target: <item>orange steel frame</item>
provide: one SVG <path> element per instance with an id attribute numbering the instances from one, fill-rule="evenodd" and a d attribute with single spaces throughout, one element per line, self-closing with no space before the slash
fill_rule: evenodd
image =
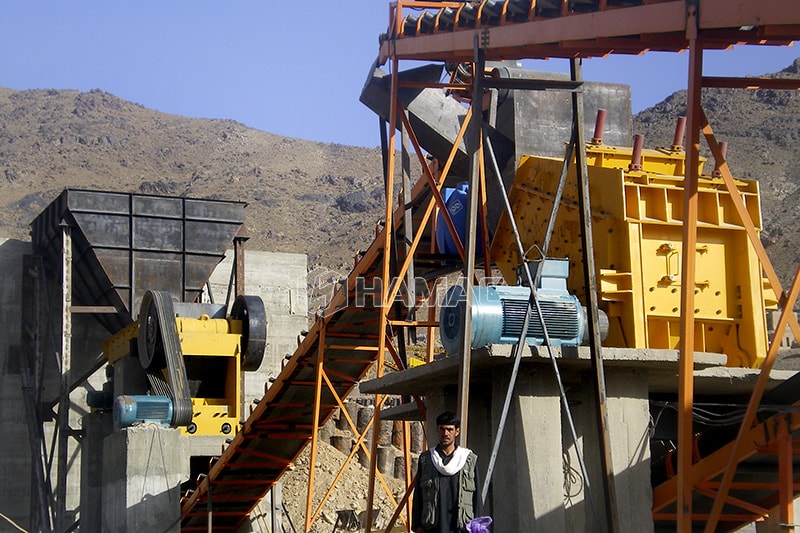
<path id="1" fill-rule="evenodd" d="M 389 147 L 394 146 L 396 116 L 406 117 L 397 99 L 399 60 L 417 60 L 474 62 L 473 44 L 476 34 L 481 35 L 482 48 L 487 60 L 538 58 L 589 58 L 615 53 L 640 54 L 648 50 L 689 51 L 687 118 L 687 158 L 685 184 L 682 271 L 684 279 L 693 279 L 695 268 L 694 248 L 697 236 L 697 198 L 698 168 L 701 131 L 715 159 L 722 162 L 720 172 L 769 282 L 779 296 L 782 311 L 776 330 L 780 333 L 788 324 L 796 339 L 800 339 L 800 326 L 791 311 L 800 290 L 800 268 L 789 293 L 785 293 L 747 212 L 700 103 L 702 87 L 800 89 L 800 81 L 744 78 L 702 77 L 703 50 L 725 49 L 737 44 L 786 45 L 800 38 L 800 3 L 790 0 L 645 0 L 641 6 L 610 8 L 605 0 L 599 0 L 599 10 L 592 13 L 570 13 L 564 0 L 560 17 L 543 19 L 533 17 L 525 22 L 506 22 L 504 4 L 500 23 L 481 27 L 480 16 L 473 27 L 446 31 L 437 29 L 438 17 L 432 33 L 404 36 L 403 12 L 451 7 L 460 12 L 463 2 L 398 1 L 390 4 L 388 36 L 381 45 L 380 60 L 390 62 L 392 75 Z M 779 343 L 772 341 L 737 439 L 708 458 L 693 464 L 692 430 L 694 327 L 693 309 L 694 285 L 682 284 L 681 329 L 679 377 L 679 430 L 677 475 L 654 492 L 654 518 L 675 520 L 678 531 L 691 531 L 693 519 L 706 521 L 706 531 L 715 531 L 726 502 L 738 504 L 749 518 L 767 510 L 727 496 L 738 462 L 759 450 L 746 437 L 757 432 L 764 436 L 764 424 L 753 426 L 756 409 L 763 393 Z M 800 429 L 800 415 L 790 414 L 776 417 L 780 429 L 770 441 L 779 457 L 780 482 L 779 499 L 782 523 L 792 523 L 792 497 L 800 486 L 791 473 L 792 431 Z M 392 324 L 387 311 L 400 287 L 388 285 L 390 235 L 384 234 L 384 310 L 380 318 L 380 332 Z M 701 516 L 692 514 L 692 493 L 704 494 L 715 500 L 711 514 Z M 397 279 L 401 279 L 412 260 L 417 243 L 416 238 Z M 392 227 L 392 197 L 387 194 L 386 227 Z M 673 516 L 659 513 L 665 506 L 677 500 L 677 511 Z M 380 341 L 378 374 L 382 373 L 382 353 L 387 347 L 385 338 Z M 408 122 L 404 119 L 416 153 L 422 153 Z M 423 161 L 424 177 L 432 186 L 436 183 Z M 368 508 L 371 513 L 374 481 L 371 477 Z M 371 473 L 375 474 L 375 441 L 373 437 Z M 434 194 L 438 208 L 444 209 L 440 195 Z M 389 169 L 393 168 L 393 150 L 389 150 Z M 432 204 L 425 213 L 424 227 L 432 210 Z M 426 84 L 449 89 L 451 84 Z M 750 33 L 739 30 L 749 26 L 756 28 Z M 483 161 L 482 147 L 478 147 L 479 161 Z M 722 482 L 713 480 L 724 472 Z M 375 431 L 380 419 L 376 410 Z M 388 189 L 394 184 L 390 174 Z"/>

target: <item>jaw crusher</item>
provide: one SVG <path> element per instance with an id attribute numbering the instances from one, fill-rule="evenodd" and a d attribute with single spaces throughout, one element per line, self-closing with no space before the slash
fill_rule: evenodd
<path id="1" fill-rule="evenodd" d="M 106 341 L 104 352 L 109 363 L 114 365 L 128 358 L 138 359 L 141 369 L 137 379 L 128 379 L 119 388 L 123 392 L 114 398 L 113 413 L 115 424 L 121 427 L 147 422 L 181 428 L 182 433 L 192 435 L 226 435 L 232 433 L 241 421 L 241 371 L 253 371 L 259 368 L 265 351 L 267 322 L 262 299 L 256 296 L 240 296 L 235 300 L 229 317 L 217 318 L 219 311 L 210 316 L 208 304 L 186 304 L 174 305 L 168 292 L 148 290 L 143 297 L 138 320 Z"/>

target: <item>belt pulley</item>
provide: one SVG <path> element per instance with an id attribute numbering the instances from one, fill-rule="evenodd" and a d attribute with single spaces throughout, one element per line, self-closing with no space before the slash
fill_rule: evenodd
<path id="1" fill-rule="evenodd" d="M 263 300 L 257 296 L 240 295 L 235 300 L 231 309 L 231 319 L 242 320 L 241 359 L 241 367 L 243 371 L 255 371 L 261 366 L 266 345 L 266 336 L 267 320 Z"/>
<path id="2" fill-rule="evenodd" d="M 145 370 L 154 393 L 170 397 L 174 405 L 171 427 L 186 426 L 192 421 L 193 412 L 188 381 L 175 319 L 175 313 L 169 292 L 148 290 L 142 298 L 138 322 L 138 353 L 141 365 Z M 166 368 L 166 378 L 163 372 Z"/>

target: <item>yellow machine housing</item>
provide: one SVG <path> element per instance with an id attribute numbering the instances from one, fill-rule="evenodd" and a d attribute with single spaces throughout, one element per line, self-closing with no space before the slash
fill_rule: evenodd
<path id="1" fill-rule="evenodd" d="M 600 305 L 610 319 L 606 346 L 659 349 L 677 349 L 680 326 L 680 288 L 682 283 L 681 262 L 685 155 L 682 150 L 643 150 L 641 171 L 628 170 L 632 149 L 597 145 L 586 146 L 592 215 L 593 239 Z M 774 295 L 765 285 L 759 262 L 722 179 L 704 175 L 699 182 L 696 278 L 690 281 L 695 288 L 695 350 L 728 355 L 728 366 L 758 367 L 766 354 L 767 342 L 765 308 L 776 303 Z M 563 160 L 523 155 L 509 196 L 528 259 L 538 259 L 536 247 L 542 245 L 557 189 Z M 586 302 L 582 260 L 581 235 L 574 161 L 572 162 L 547 256 L 571 259 L 568 289 Z M 502 215 L 490 252 L 508 284 L 516 283 L 516 267 L 521 263 L 507 217 Z M 762 228 L 758 185 L 755 181 L 736 180 L 737 189 L 757 229 Z"/>
<path id="2" fill-rule="evenodd" d="M 176 317 L 175 319 L 191 394 L 192 410 L 192 425 L 180 428 L 182 434 L 203 435 L 222 435 L 236 433 L 241 416 L 241 381 L 242 319 L 212 319 L 207 314 L 197 318 Z M 139 323 L 134 322 L 106 341 L 104 348 L 105 357 L 112 365 L 124 357 L 138 356 L 130 351 L 131 341 L 137 338 Z"/>

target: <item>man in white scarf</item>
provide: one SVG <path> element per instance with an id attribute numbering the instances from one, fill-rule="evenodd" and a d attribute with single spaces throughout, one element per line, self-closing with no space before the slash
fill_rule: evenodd
<path id="1" fill-rule="evenodd" d="M 436 418 L 439 443 L 420 455 L 413 502 L 412 521 L 412 528 L 415 533 L 459 533 L 465 531 L 466 524 L 481 513 L 482 504 L 478 488 L 480 484 L 476 466 L 477 455 L 467 448 L 458 446 L 457 441 L 460 434 L 460 419 L 453 412 L 444 412 Z"/>

